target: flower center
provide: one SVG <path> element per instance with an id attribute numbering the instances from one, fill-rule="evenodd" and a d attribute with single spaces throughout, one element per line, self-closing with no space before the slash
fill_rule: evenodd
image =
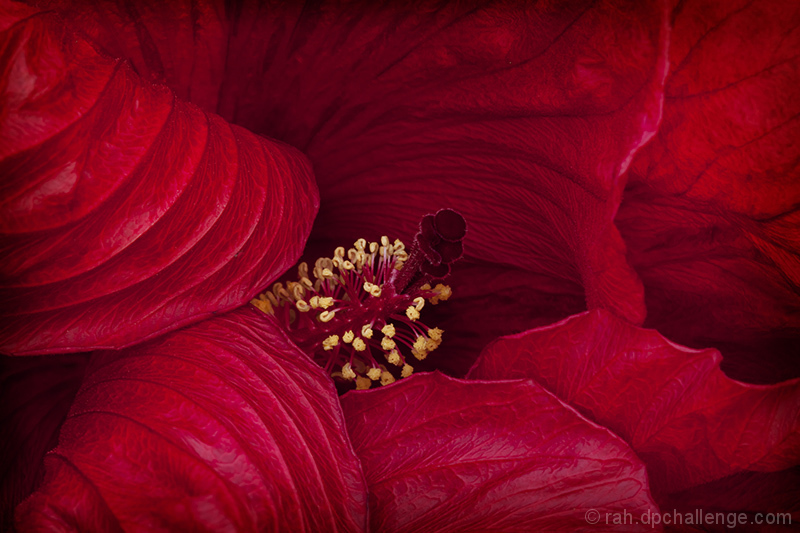
<path id="1" fill-rule="evenodd" d="M 452 296 L 451 288 L 441 282 L 450 274 L 450 265 L 463 255 L 462 241 L 466 233 L 466 224 L 460 213 L 444 208 L 435 214 L 424 215 L 410 252 L 399 239 L 392 242 L 384 235 L 378 243 L 359 238 L 351 249 L 337 248 L 331 257 L 318 258 L 310 275 L 307 262 L 299 264 L 297 281 L 276 284 L 268 291 L 251 301 L 253 305 L 276 318 L 295 343 L 307 353 L 311 354 L 336 381 L 355 384 L 357 389 L 368 389 L 374 381 L 386 385 L 413 373 L 410 356 L 422 361 L 442 343 L 443 329 L 428 326 L 419 319 L 427 301 L 434 306 Z"/>

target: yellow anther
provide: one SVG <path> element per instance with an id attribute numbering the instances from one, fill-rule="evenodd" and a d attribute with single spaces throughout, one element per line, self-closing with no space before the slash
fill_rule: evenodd
<path id="1" fill-rule="evenodd" d="M 298 311 L 303 312 L 308 312 L 311 308 L 309 304 L 305 301 L 301 299 L 299 299 L 295 304 Z"/>
<path id="2" fill-rule="evenodd" d="M 281 283 L 274 283 L 272 291 L 276 297 L 279 302 L 283 300 L 288 301 L 292 299 L 289 293 L 283 286 Z"/>
<path id="3" fill-rule="evenodd" d="M 319 320 L 324 323 L 328 322 L 333 319 L 335 315 L 335 311 L 323 311 L 318 317 Z"/>
<path id="4" fill-rule="evenodd" d="M 263 312 L 270 315 L 274 315 L 274 311 L 272 305 L 265 295 L 261 294 L 258 298 L 252 300 L 249 302 Z"/>
<path id="5" fill-rule="evenodd" d="M 307 277 L 304 276 L 300 278 L 300 283 L 308 289 L 312 288 L 313 286 L 313 282 Z"/>
<path id="6" fill-rule="evenodd" d="M 318 304 L 320 308 L 327 309 L 334 305 L 334 301 L 333 297 L 324 297 L 318 299 Z"/>
<path id="7" fill-rule="evenodd" d="M 402 251 L 406 248 L 404 244 L 401 240 L 397 239 L 393 242 L 393 246 L 396 252 Z"/>
<path id="8" fill-rule="evenodd" d="M 413 300 L 414 306 L 417 311 L 421 311 L 423 309 L 425 302 L 424 298 L 420 297 L 418 297 Z"/>
<path id="9" fill-rule="evenodd" d="M 334 257 L 337 257 L 341 259 L 345 257 L 345 248 L 340 246 L 335 249 L 334 253 Z"/>
<path id="10" fill-rule="evenodd" d="M 426 351 L 431 352 L 438 348 L 439 344 L 435 341 L 431 339 L 428 339 L 425 344 L 425 347 Z"/>
<path id="11" fill-rule="evenodd" d="M 381 344 L 381 346 L 383 350 L 388 351 L 394 350 L 396 347 L 396 343 L 390 337 L 386 336 L 382 339 Z"/>
<path id="12" fill-rule="evenodd" d="M 366 390 L 370 388 L 371 386 L 372 381 L 370 379 L 360 376 L 358 376 L 354 379 L 356 379 L 356 389 L 359 390 Z"/>
<path id="13" fill-rule="evenodd" d="M 391 323 L 386 323 L 381 330 L 381 333 L 390 338 L 394 336 L 396 332 L 395 326 Z"/>
<path id="14" fill-rule="evenodd" d="M 272 306 L 275 307 L 279 306 L 280 304 L 276 296 L 271 292 L 267 292 L 263 294 L 265 295 Z"/>
<path id="15" fill-rule="evenodd" d="M 305 294 L 306 290 L 304 286 L 300 283 L 293 283 L 291 288 L 291 292 L 294 300 L 298 300 L 302 299 Z"/>
<path id="16" fill-rule="evenodd" d="M 348 260 L 346 260 L 342 263 L 342 267 L 346 270 L 353 270 L 355 269 L 355 265 Z"/>
<path id="17" fill-rule="evenodd" d="M 426 341 L 427 341 L 426 337 L 422 336 L 417 336 L 415 341 L 413 345 L 413 348 L 418 351 L 424 351 L 426 348 Z"/>
<path id="18" fill-rule="evenodd" d="M 367 242 L 365 239 L 361 238 L 356 241 L 355 240 L 354 246 L 357 251 L 363 252 L 366 248 Z"/>
<path id="19" fill-rule="evenodd" d="M 329 351 L 339 344 L 339 335 L 331 335 L 325 339 L 322 343 L 324 350 Z"/>
<path id="20" fill-rule="evenodd" d="M 452 294 L 452 291 L 450 287 L 441 283 L 436 285 L 436 286 L 433 290 L 436 294 L 432 297 L 429 300 L 431 304 L 436 305 L 441 301 L 445 301 L 449 299 Z"/>
<path id="21" fill-rule="evenodd" d="M 428 339 L 422 336 L 418 336 L 413 344 L 412 355 L 419 360 L 422 360 L 426 358 L 428 354 L 427 346 L 426 345 Z"/>
<path id="22" fill-rule="evenodd" d="M 360 271 L 366 262 L 367 257 L 365 253 L 362 251 L 358 251 L 355 263 L 356 268 Z"/>
<path id="23" fill-rule="evenodd" d="M 371 380 L 376 381 L 381 377 L 381 369 L 376 367 L 372 367 L 374 368 L 370 368 L 367 372 L 367 375 Z"/>
<path id="24" fill-rule="evenodd" d="M 372 283 L 365 281 L 363 287 L 364 290 L 369 293 L 374 297 L 380 297 L 382 292 L 381 287 Z"/>
<path id="25" fill-rule="evenodd" d="M 387 236 L 383 235 L 385 236 L 381 236 L 380 241 L 381 245 L 385 247 L 390 245 L 390 242 Z"/>
<path id="26" fill-rule="evenodd" d="M 378 243 L 376 242 L 371 242 L 369 245 L 369 247 L 370 253 L 374 254 L 378 249 Z"/>
<path id="27" fill-rule="evenodd" d="M 352 330 L 348 330 L 348 331 L 344 333 L 342 338 L 343 342 L 348 343 L 352 343 L 355 337 L 354 333 Z"/>
<path id="28" fill-rule="evenodd" d="M 386 358 L 389 363 L 397 366 L 401 363 L 401 359 L 398 352 L 396 350 L 392 350 L 389 354 L 386 355 Z"/>
<path id="29" fill-rule="evenodd" d="M 328 268 L 324 268 L 322 271 L 322 277 L 326 278 L 327 279 L 333 278 L 334 276 L 333 271 Z"/>
<path id="30" fill-rule="evenodd" d="M 361 333 L 362 337 L 369 339 L 373 338 L 373 331 L 369 324 L 365 324 L 361 329 Z"/>
<path id="31" fill-rule="evenodd" d="M 414 369 L 411 365 L 405 364 L 402 369 L 401 373 L 401 377 L 403 378 L 407 378 L 408 377 L 412 374 Z"/>
<path id="32" fill-rule="evenodd" d="M 443 330 L 437 327 L 433 328 L 428 331 L 428 336 L 435 341 L 440 342 L 442 339 Z"/>
<path id="33" fill-rule="evenodd" d="M 413 306 L 409 306 L 406 310 L 405 315 L 412 321 L 416 321 L 420 316 L 420 314 L 418 310 Z"/>
<path id="34" fill-rule="evenodd" d="M 315 309 L 320 307 L 319 303 L 320 297 L 316 295 L 314 297 L 313 295 L 309 301 L 310 306 Z"/>
<path id="35" fill-rule="evenodd" d="M 305 262 L 301 262 L 298 266 L 298 277 L 301 281 L 302 283 L 302 278 L 307 278 L 308 276 L 308 264 Z"/>
<path id="36" fill-rule="evenodd" d="M 381 385 L 385 386 L 395 382 L 395 378 L 387 371 L 385 371 L 380 374 L 380 379 Z"/>
<path id="37" fill-rule="evenodd" d="M 366 345 L 362 338 L 357 338 L 352 342 L 353 348 L 357 351 L 363 351 L 366 349 Z"/>
<path id="38" fill-rule="evenodd" d="M 343 365 L 342 370 L 342 377 L 346 379 L 351 380 L 356 378 L 356 374 L 352 369 L 350 363 L 348 362 Z"/>

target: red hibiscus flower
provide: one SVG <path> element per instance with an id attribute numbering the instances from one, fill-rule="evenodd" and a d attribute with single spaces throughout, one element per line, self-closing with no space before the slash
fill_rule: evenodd
<path id="1" fill-rule="evenodd" d="M 1 348 L 3 357 L 3 526 L 24 530 L 533 531 L 778 528 L 797 522 L 800 403 L 798 354 L 797 153 L 795 138 L 800 9 L 777 2 L 750 4 L 581 2 L 564 5 L 426 2 L 412 7 L 370 3 L 52 3 L 34 8 L 7 0 L 0 11 L 0 165 L 3 169 Z M 306 247 L 299 278 L 246 305 L 296 261 Z M 372 389 L 337 395 L 332 378 Z M 444 290 L 423 283 L 443 276 L 460 255 Z"/>

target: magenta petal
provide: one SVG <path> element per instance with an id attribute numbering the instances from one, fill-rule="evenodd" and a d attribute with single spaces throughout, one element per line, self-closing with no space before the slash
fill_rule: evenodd
<path id="1" fill-rule="evenodd" d="M 341 398 L 350 435 L 364 469 L 370 492 L 370 520 L 373 531 L 390 532 L 535 531 L 594 531 L 598 527 L 586 524 L 587 511 L 594 509 L 602 514 L 627 511 L 633 516 L 658 511 L 649 494 L 644 466 L 623 441 L 607 430 L 590 423 L 533 381 L 465 382 L 436 373 L 415 375 L 391 386 L 366 392 L 350 392 Z M 640 530 L 634 525 L 619 531 Z"/>
<path id="2" fill-rule="evenodd" d="M 696 348 L 716 347 L 724 354 L 723 369 L 733 377 L 749 382 L 772 383 L 800 375 L 800 154 L 800 54 L 800 4 L 783 0 L 715 2 L 680 1 L 675 12 L 670 57 L 672 67 L 667 82 L 662 129 L 631 165 L 631 181 L 616 221 L 629 247 L 630 260 L 644 282 L 649 318 L 645 325 L 656 328 L 672 340 Z"/>
<path id="3" fill-rule="evenodd" d="M 44 485 L 17 509 L 17 524 L 20 529 L 76 528 L 82 531 L 123 530 L 365 531 L 367 495 L 360 467 L 348 440 L 335 389 L 321 369 L 300 353 L 260 311 L 247 307 L 120 352 L 100 352 L 94 357 L 87 376 L 60 434 L 58 447 L 45 458 L 47 473 Z"/>
<path id="4" fill-rule="evenodd" d="M 0 531 L 9 531 L 12 523 L 14 507 L 32 492 L 43 478 L 42 458 L 57 444 L 58 431 L 65 418 L 80 386 L 90 354 L 65 354 L 48 356 L 23 358 L 0 356 Z"/>
<path id="5" fill-rule="evenodd" d="M 4 176 L 0 214 L 0 351 L 16 354 L 44 353 L 124 346 L 244 303 L 297 259 L 319 202 L 308 161 L 293 148 L 257 136 L 179 100 L 165 87 L 143 82 L 125 63 L 103 57 L 82 39 L 73 36 L 53 13 L 4 14 L 0 68 L 5 84 L 0 91 L 0 172 Z"/>
<path id="6" fill-rule="evenodd" d="M 716 350 L 695 351 L 673 344 L 654 331 L 631 326 L 603 311 L 598 310 L 570 318 L 558 324 L 498 340 L 485 350 L 469 375 L 473 379 L 534 378 L 567 403 L 624 438 L 647 464 L 655 492 L 659 494 L 682 490 L 743 471 L 773 472 L 800 464 L 800 379 L 770 386 L 759 386 L 740 383 L 725 376 L 719 368 L 721 357 Z"/>

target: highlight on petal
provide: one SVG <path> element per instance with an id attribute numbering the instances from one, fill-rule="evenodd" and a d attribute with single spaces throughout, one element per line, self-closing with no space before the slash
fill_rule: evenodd
<path id="1" fill-rule="evenodd" d="M 677 3 L 671 40 L 671 71 L 667 81 L 663 124 L 657 136 L 637 157 L 631 167 L 630 182 L 616 220 L 629 249 L 629 260 L 644 281 L 649 320 L 644 325 L 656 328 L 671 339 L 694 348 L 716 347 L 724 354 L 723 369 L 734 378 L 754 383 L 773 383 L 800 376 L 800 165 L 800 99 L 796 98 L 800 80 L 800 4 L 780 0 L 716 2 L 688 1 Z"/>
<path id="2" fill-rule="evenodd" d="M 363 476 L 346 434 L 344 421 L 333 385 L 321 369 L 302 354 L 262 313 L 248 306 L 125 350 L 97 352 L 60 435 L 58 447 L 45 457 L 46 475 L 44 485 L 17 509 L 17 527 L 21 530 L 66 528 L 83 531 L 130 530 L 291 531 L 366 531 L 367 496 Z"/>
<path id="3" fill-rule="evenodd" d="M 126 63 L 99 55 L 87 41 L 74 36 L 54 13 L 4 13 L 0 38 L 4 50 L 0 64 L 0 172 L 4 177 L 0 192 L 0 351 L 15 354 L 47 353 L 124 346 L 242 304 L 295 261 L 302 248 L 319 201 L 308 161 L 297 150 L 255 135 L 176 98 L 166 87 L 142 81 Z"/>
<path id="4" fill-rule="evenodd" d="M 80 386 L 90 354 L 82 353 L 23 358 L 0 356 L 0 531 L 11 531 L 14 508 L 38 486 L 43 476 L 42 459 L 57 443 L 58 431 Z"/>
<path id="5" fill-rule="evenodd" d="M 800 465 L 800 380 L 792 380 L 778 385 L 762 386 L 741 383 L 728 378 L 719 368 L 721 357 L 716 350 L 695 351 L 672 343 L 656 332 L 631 326 L 600 309 L 570 318 L 557 324 L 497 340 L 484 351 L 468 376 L 473 379 L 532 378 L 588 417 L 624 438 L 647 465 L 654 492 L 659 495 L 683 490 L 744 471 L 772 472 Z"/>
<path id="6" fill-rule="evenodd" d="M 625 510 L 638 520 L 643 513 L 658 511 L 649 494 L 644 466 L 623 441 L 607 430 L 589 422 L 532 381 L 466 382 L 431 373 L 415 375 L 382 389 L 346 393 L 341 399 L 351 439 L 363 466 L 370 492 L 370 523 L 373 531 L 389 532 L 546 531 L 596 531 L 600 522 L 591 522 L 597 512 L 601 521 Z M 629 524 L 614 531 L 636 531 L 645 529 L 640 523 Z"/>
<path id="7" fill-rule="evenodd" d="M 570 288 L 559 308 L 582 300 L 580 310 L 602 306 L 637 323 L 645 318 L 642 290 L 613 226 L 624 174 L 634 152 L 654 134 L 660 119 L 668 30 L 666 2 L 585 1 L 552 3 L 454 2 L 420 2 L 411 8 L 392 2 L 361 1 L 271 5 L 250 1 L 235 4 L 149 1 L 130 7 L 128 2 L 50 3 L 111 55 L 129 58 L 143 77 L 164 81 L 178 93 L 233 122 L 300 147 L 312 161 L 324 201 L 312 235 L 312 260 L 360 237 L 413 237 L 420 216 L 448 206 L 463 214 L 471 228 L 464 247 L 466 261 L 521 269 L 523 290 L 551 293 L 553 286 Z M 499 322 L 490 337 L 519 331 Z M 479 327 L 479 322 L 462 323 L 461 332 Z M 482 346 L 470 347 L 473 359 Z"/>

